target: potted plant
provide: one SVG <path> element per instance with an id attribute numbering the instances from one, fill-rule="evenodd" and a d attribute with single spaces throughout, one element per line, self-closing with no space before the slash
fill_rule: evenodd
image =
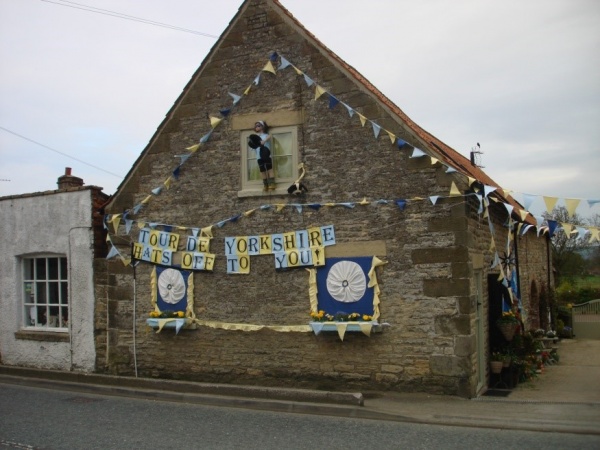
<path id="1" fill-rule="evenodd" d="M 496 324 L 502 333 L 504 337 L 508 342 L 512 341 L 512 340 L 519 325 L 519 322 L 513 311 L 506 311 L 508 312 L 503 312 L 501 317 L 497 320 Z"/>
<path id="2" fill-rule="evenodd" d="M 490 366 L 492 373 L 498 374 L 501 373 L 503 366 L 505 358 L 505 355 L 499 352 L 493 352 L 490 356 Z"/>

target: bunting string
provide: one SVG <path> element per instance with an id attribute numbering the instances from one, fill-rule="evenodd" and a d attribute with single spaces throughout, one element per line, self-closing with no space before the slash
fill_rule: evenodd
<path id="1" fill-rule="evenodd" d="M 107 230 L 114 229 L 114 235 L 123 219 L 128 235 L 131 230 L 132 225 L 169 228 L 176 228 L 182 230 L 199 230 L 195 227 L 191 228 L 157 223 L 148 224 L 129 219 L 129 215 L 136 215 L 155 197 L 159 196 L 165 189 L 169 190 L 173 182 L 178 180 L 182 168 L 194 153 L 209 141 L 213 131 L 230 116 L 234 108 L 238 107 L 243 98 L 251 93 L 253 88 L 260 86 L 264 72 L 277 76 L 278 72 L 291 67 L 297 75 L 303 77 L 308 88 L 314 89 L 314 100 L 325 98 L 329 109 L 334 109 L 340 104 L 346 108 L 349 118 L 358 117 L 362 127 L 369 123 L 375 139 L 387 135 L 391 143 L 401 149 L 412 149 L 409 158 L 430 158 L 432 166 L 439 163 L 446 167 L 445 172 L 449 174 L 457 173 L 467 179 L 470 187 L 478 181 L 445 163 L 399 137 L 393 132 L 384 128 L 335 96 L 283 56 L 274 51 L 264 66 L 244 91 L 242 95 L 228 92 L 233 104 L 218 111 L 220 116 L 209 116 L 210 128 L 197 143 L 186 148 L 188 153 L 173 155 L 180 160 L 162 185 L 152 189 L 150 193 L 142 201 L 123 213 L 106 216 L 104 226 Z M 555 224 L 540 217 L 535 217 L 528 210 L 537 198 L 542 198 L 546 206 L 546 211 L 550 213 L 560 198 L 527 194 L 522 194 L 523 200 L 520 204 L 524 206 L 523 210 L 515 211 L 523 223 L 530 214 L 537 225 L 538 235 L 546 233 L 552 234 L 558 230 L 564 230 L 570 236 L 570 224 Z M 299 204 L 295 203 L 264 205 L 256 209 L 274 209 L 279 211 L 287 207 L 295 208 L 300 214 L 304 208 L 317 209 L 321 207 L 341 206 L 349 208 L 372 203 L 365 200 L 361 202 L 326 203 Z M 501 200 L 490 195 L 500 188 L 484 185 L 482 194 L 477 194 L 481 205 L 479 213 L 486 216 L 489 204 L 488 197 L 497 202 Z M 588 237 L 592 240 L 600 240 L 598 227 L 577 226 L 576 238 L 581 239 Z M 131 264 L 130 258 L 123 257 L 113 242 L 109 231 L 107 238 L 110 248 L 107 259 L 119 256 L 125 265 Z M 461 194 L 453 180 L 448 196 L 430 196 L 429 199 L 434 206 L 440 198 L 446 198 L 473 195 L 472 193 Z M 416 197 L 412 199 L 376 200 L 376 204 L 392 204 L 404 209 L 407 203 L 425 199 Z M 209 230 L 216 226 L 220 228 L 229 222 L 235 222 L 241 217 L 251 215 L 255 209 L 229 218 L 203 228 Z M 573 215 L 583 199 L 564 199 L 569 216 Z M 587 199 L 590 208 L 600 203 L 600 199 Z M 504 198 L 510 196 L 516 200 L 514 191 L 503 190 Z M 503 202 L 510 217 L 513 212 L 513 206 Z M 492 237 L 495 233 L 489 221 Z M 279 67 L 274 65 L 279 59 Z M 529 230 L 529 225 L 522 233 Z M 491 247 L 495 247 L 493 241 Z"/>

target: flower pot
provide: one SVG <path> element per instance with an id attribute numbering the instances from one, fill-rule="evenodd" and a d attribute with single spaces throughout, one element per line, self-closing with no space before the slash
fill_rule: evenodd
<path id="1" fill-rule="evenodd" d="M 517 329 L 518 325 L 517 323 L 511 323 L 507 322 L 505 323 L 501 323 L 497 324 L 498 327 L 501 332 L 506 340 L 510 342 L 513 338 Z"/>
<path id="2" fill-rule="evenodd" d="M 501 373 L 503 366 L 503 361 L 491 361 L 490 364 L 490 366 L 492 373 L 497 374 Z"/>
<path id="3" fill-rule="evenodd" d="M 511 358 L 508 357 L 504 359 L 503 363 L 503 367 L 505 367 L 505 368 L 510 366 L 511 362 Z"/>

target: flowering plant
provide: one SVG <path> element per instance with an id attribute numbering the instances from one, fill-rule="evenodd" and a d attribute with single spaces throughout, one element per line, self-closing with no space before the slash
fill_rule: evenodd
<path id="1" fill-rule="evenodd" d="M 498 319 L 497 324 L 506 324 L 504 323 L 511 324 L 518 324 L 518 320 L 513 311 L 506 311 L 508 312 L 503 312 L 501 317 Z"/>
<path id="2" fill-rule="evenodd" d="M 492 354 L 491 352 L 490 359 L 492 361 L 504 361 L 506 357 L 503 353 L 499 352 L 493 352 Z"/>
<path id="3" fill-rule="evenodd" d="M 152 318 L 184 318 L 186 314 L 182 311 L 153 311 L 148 314 Z"/>
<path id="4" fill-rule="evenodd" d="M 370 315 L 362 314 L 354 312 L 349 314 L 343 312 L 339 312 L 334 315 L 329 314 L 322 310 L 317 311 L 319 312 L 312 311 L 310 312 L 311 320 L 319 322 L 331 322 L 336 321 L 336 322 L 359 321 L 370 321 L 374 318 Z"/>

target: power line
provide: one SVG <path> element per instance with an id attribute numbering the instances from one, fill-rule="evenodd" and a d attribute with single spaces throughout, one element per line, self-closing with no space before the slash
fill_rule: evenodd
<path id="1" fill-rule="evenodd" d="M 121 13 L 115 11 L 99 8 L 65 0 L 59 0 L 55 1 L 49 0 L 41 0 L 41 1 L 53 4 L 72 8 L 95 13 L 137 22 L 184 32 L 206 37 L 214 38 L 218 38 L 218 36 L 168 24 Z"/>
<path id="2" fill-rule="evenodd" d="M 11 134 L 42 147 L 64 156 L 70 158 L 83 164 L 101 171 L 119 178 L 120 179 L 125 178 L 121 175 L 116 174 L 84 161 L 72 156 L 57 150 L 31 139 L 12 131 L 0 126 L 0 129 Z"/>

